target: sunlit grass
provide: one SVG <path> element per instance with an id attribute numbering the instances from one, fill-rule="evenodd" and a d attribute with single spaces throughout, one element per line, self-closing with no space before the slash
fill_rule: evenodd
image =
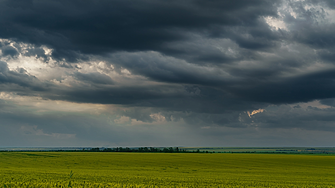
<path id="1" fill-rule="evenodd" d="M 220 154 L 172 153 L 120 153 L 50 152 L 2 152 L 0 155 L 0 187 L 335 187 L 335 156 L 311 155 L 256 154 Z"/>

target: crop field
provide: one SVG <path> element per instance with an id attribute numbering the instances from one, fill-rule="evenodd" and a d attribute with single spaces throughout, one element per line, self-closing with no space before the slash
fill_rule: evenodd
<path id="1" fill-rule="evenodd" d="M 274 154 L 235 154 L 227 153 L 223 154 L 189 153 L 138 153 L 72 152 L 0 152 L 0 187 L 253 187 L 335 187 L 335 155 Z"/>

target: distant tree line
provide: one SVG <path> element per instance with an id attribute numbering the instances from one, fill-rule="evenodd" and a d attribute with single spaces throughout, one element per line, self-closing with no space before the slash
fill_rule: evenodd
<path id="1" fill-rule="evenodd" d="M 157 147 L 145 147 L 133 148 L 125 147 L 107 148 L 101 147 L 103 148 L 95 147 L 97 148 L 67 149 L 59 149 L 29 150 L 0 150 L 0 152 L 129 152 L 150 153 L 148 152 L 157 153 L 263 153 L 272 154 L 270 153 L 277 154 L 312 154 L 335 154 L 335 151 L 315 150 L 308 148 L 308 150 L 287 150 L 265 151 L 213 151 L 201 150 L 181 149 L 177 147 L 164 147 L 166 148 L 161 147 L 155 148 Z"/>
<path id="2" fill-rule="evenodd" d="M 191 150 L 181 149 L 178 147 L 136 147 L 132 148 L 126 147 L 106 148 L 102 147 L 103 148 L 96 147 L 95 148 L 91 148 L 73 149 L 52 149 L 32 150 L 0 150 L 0 152 L 51 152 L 138 152 L 145 153 L 143 152 L 162 153 L 215 153 L 215 151 L 203 151 L 205 150 L 200 151 L 199 149 L 195 150 Z M 220 153 L 222 152 L 217 152 Z"/>
<path id="3" fill-rule="evenodd" d="M 198 150 L 200 149 L 195 150 L 191 150 L 181 149 L 177 147 L 146 147 L 132 148 L 126 147 L 106 148 L 101 148 L 97 147 L 95 148 L 88 148 L 80 150 L 76 150 L 78 153 L 78 151 L 87 152 L 139 152 L 143 153 L 143 152 L 164 153 L 274 153 L 278 154 L 280 153 L 284 154 L 297 153 L 306 153 L 313 154 L 322 153 L 327 154 L 329 153 L 324 151 L 316 152 L 298 152 L 298 150 L 278 150 L 270 152 L 270 151 L 221 151 L 214 152 L 216 151 Z M 211 149 L 209 148 L 204 148 L 207 149 Z"/>
<path id="4" fill-rule="evenodd" d="M 185 149 L 180 149 L 177 147 L 167 147 L 163 148 L 149 147 L 145 147 L 133 148 L 125 147 L 107 148 L 100 148 L 99 147 L 95 148 L 84 149 L 81 151 L 88 152 L 152 152 L 159 153 L 157 152 L 168 153 L 191 153 L 194 151 L 188 151 Z M 199 152 L 199 150 L 195 151 L 198 152 Z"/>
<path id="5" fill-rule="evenodd" d="M 306 154 L 335 154 L 335 150 L 317 150 L 314 148 L 308 148 L 303 150 L 289 149 L 278 149 L 274 151 L 256 151 L 258 150 L 252 151 L 214 151 L 212 149 L 214 148 L 190 148 L 184 149 L 186 148 L 172 147 L 135 147 L 131 148 L 127 147 L 123 147 L 107 148 L 103 147 L 99 148 L 98 146 L 93 148 L 75 148 L 67 149 L 59 148 L 51 149 L 25 150 L 19 149 L 21 150 L 0 150 L 0 152 L 129 152 L 150 153 L 148 152 L 157 153 L 273 153 L 280 154 L 278 153 L 285 154 L 299 153 Z M 204 150 L 205 149 L 210 149 L 212 151 Z"/>

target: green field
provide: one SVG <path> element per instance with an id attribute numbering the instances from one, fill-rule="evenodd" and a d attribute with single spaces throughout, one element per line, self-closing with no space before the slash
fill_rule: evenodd
<path id="1" fill-rule="evenodd" d="M 0 152 L 0 187 L 335 187 L 335 155 L 270 154 L 214 154 L 192 153 L 130 153 L 78 152 Z M 69 175 L 72 170 L 73 176 Z"/>

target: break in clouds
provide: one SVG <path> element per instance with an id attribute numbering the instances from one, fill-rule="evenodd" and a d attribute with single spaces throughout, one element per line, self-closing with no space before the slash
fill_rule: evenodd
<path id="1" fill-rule="evenodd" d="M 210 0 L 163 1 L 93 0 L 0 0 L 0 146 L 232 146 L 333 146 L 335 129 L 335 27 L 335 1 L 293 0 L 274 1 L 268 0 L 244 0 L 232 1 Z"/>

